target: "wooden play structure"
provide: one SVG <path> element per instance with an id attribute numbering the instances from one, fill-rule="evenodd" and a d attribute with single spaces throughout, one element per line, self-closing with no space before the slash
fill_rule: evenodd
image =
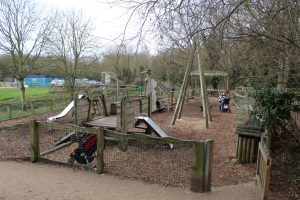
<path id="1" fill-rule="evenodd" d="M 159 110 L 165 109 L 165 110 L 169 111 L 173 110 L 174 105 L 175 105 L 177 100 L 174 95 L 174 91 L 173 91 L 169 89 L 161 83 L 152 78 L 151 75 L 152 74 L 151 70 L 147 70 L 146 72 L 145 85 L 145 96 L 147 96 L 151 95 L 152 102 L 151 111 L 153 112 Z"/>
<path id="2" fill-rule="evenodd" d="M 220 95 L 220 93 L 226 90 L 229 90 L 229 76 L 227 72 L 219 71 L 205 71 L 204 74 L 205 77 L 217 77 L 221 79 L 221 82 L 223 82 L 223 84 L 222 86 L 218 85 L 218 89 L 207 89 L 207 92 L 212 96 Z M 191 82 L 190 82 L 192 90 L 192 95 L 196 95 L 198 90 L 199 92 L 200 90 L 199 88 L 200 84 L 199 80 L 200 74 L 199 68 L 198 70 L 195 70 L 190 73 L 191 78 Z"/>
<path id="3" fill-rule="evenodd" d="M 148 96 L 123 97 L 120 102 L 115 102 L 112 97 L 107 95 L 101 90 L 93 89 L 85 92 L 85 94 L 78 95 L 78 93 L 74 94 L 74 99 L 67 107 L 64 111 L 56 116 L 48 118 L 48 122 L 54 122 L 55 120 L 65 116 L 69 112 L 73 111 L 73 124 L 86 127 L 99 127 L 119 132 L 123 134 L 134 133 L 154 134 L 159 137 L 169 137 L 151 118 L 152 110 L 152 95 L 150 92 Z M 75 136 L 77 132 L 71 132 L 56 142 L 54 147 L 46 152 L 42 152 L 41 155 L 46 155 L 72 144 L 70 137 L 71 138 Z M 126 151 L 126 143 L 122 148 Z M 173 144 L 167 144 L 172 148 Z"/>

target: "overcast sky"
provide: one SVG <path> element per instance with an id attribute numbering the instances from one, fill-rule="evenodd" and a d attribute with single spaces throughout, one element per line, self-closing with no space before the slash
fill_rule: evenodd
<path id="1" fill-rule="evenodd" d="M 41 3 L 45 10 L 50 12 L 51 10 L 56 8 L 61 9 L 75 9 L 82 10 L 86 17 L 90 17 L 93 21 L 95 26 L 95 35 L 103 39 L 99 41 L 104 45 L 111 46 L 115 44 L 114 42 L 109 42 L 109 40 L 115 39 L 123 33 L 126 24 L 129 18 L 129 12 L 125 8 L 117 7 L 113 7 L 104 0 L 36 0 Z M 129 25 L 127 32 L 126 37 L 129 38 L 135 33 L 136 33 L 139 27 L 136 25 L 138 20 L 134 18 Z M 145 43 L 149 47 L 151 52 L 154 52 L 156 47 L 150 45 L 149 41 Z M 130 45 L 135 46 L 134 41 Z"/>

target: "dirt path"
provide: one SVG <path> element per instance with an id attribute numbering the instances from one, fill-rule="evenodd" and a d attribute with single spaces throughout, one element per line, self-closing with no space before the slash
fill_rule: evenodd
<path id="1" fill-rule="evenodd" d="M 29 162 L 6 162 L 0 161 L 0 199 L 5 200 L 28 199 L 33 200 L 48 199 L 46 200 L 75 199 L 79 200 L 82 199 L 86 200 L 93 199 L 104 199 L 108 200 L 113 199 L 133 200 L 150 199 L 162 199 L 166 200 L 170 199 L 174 200 L 179 199 L 193 200 L 191 199 L 214 200 L 228 199 L 233 200 L 258 200 L 260 195 L 254 183 L 249 183 L 237 185 L 214 188 L 212 192 L 203 194 L 193 193 L 186 189 L 171 187 L 165 187 L 154 184 L 148 184 L 136 181 L 125 179 L 126 180 L 115 177 L 106 175 L 99 175 L 78 170 L 73 170 L 69 168 L 60 166 L 48 165 L 37 163 L 33 164 Z"/>

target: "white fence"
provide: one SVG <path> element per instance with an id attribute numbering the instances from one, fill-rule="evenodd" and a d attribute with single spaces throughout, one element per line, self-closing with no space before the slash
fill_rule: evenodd
<path id="1" fill-rule="evenodd" d="M 17 82 L 0 82 L 0 87 L 17 87 Z"/>

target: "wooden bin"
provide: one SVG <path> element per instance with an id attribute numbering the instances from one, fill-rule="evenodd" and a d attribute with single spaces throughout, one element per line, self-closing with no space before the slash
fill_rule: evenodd
<path id="1" fill-rule="evenodd" d="M 255 162 L 258 154 L 258 145 L 260 140 L 261 132 L 261 127 L 252 126 L 246 125 L 239 125 L 241 126 L 237 126 L 236 133 L 238 136 L 236 155 L 237 160 L 242 163 L 250 163 Z"/>

